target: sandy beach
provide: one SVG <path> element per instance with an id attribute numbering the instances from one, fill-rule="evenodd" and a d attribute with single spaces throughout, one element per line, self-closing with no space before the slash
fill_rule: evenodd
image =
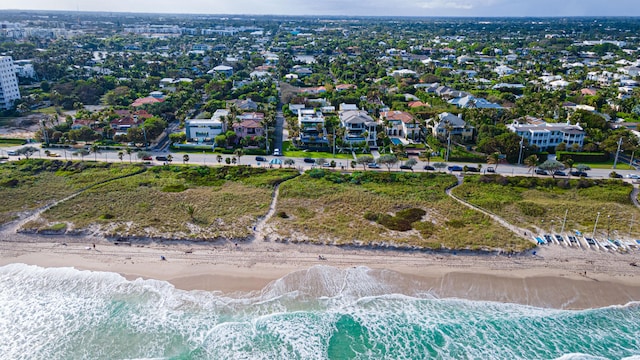
<path id="1" fill-rule="evenodd" d="M 543 247 L 532 253 L 518 255 L 434 253 L 411 251 L 354 249 L 315 245 L 270 243 L 263 241 L 245 244 L 222 242 L 210 244 L 148 242 L 116 245 L 106 240 L 92 237 L 64 237 L 9 234 L 5 232 L 0 243 L 0 266 L 15 263 L 22 263 L 47 267 L 72 267 L 83 270 L 116 272 L 131 280 L 138 278 L 163 280 L 172 283 L 177 289 L 215 291 L 241 296 L 253 291 L 259 291 L 272 282 L 293 273 L 302 273 L 315 266 L 326 266 L 341 269 L 364 266 L 376 271 L 384 269 L 386 278 L 393 277 L 397 292 L 409 295 L 427 292 L 437 297 L 507 302 L 542 307 L 569 309 L 591 308 L 625 304 L 632 301 L 640 301 L 640 266 L 640 252 L 625 254 L 551 246 Z"/>

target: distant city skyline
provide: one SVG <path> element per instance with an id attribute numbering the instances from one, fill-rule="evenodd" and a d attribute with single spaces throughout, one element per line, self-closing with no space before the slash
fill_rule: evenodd
<path id="1" fill-rule="evenodd" d="M 310 15 L 382 16 L 452 16 L 481 17 L 576 16 L 640 16 L 640 8 L 637 0 L 459 0 L 371 0 L 367 1 L 357 0 L 327 0 L 310 2 L 297 0 L 246 0 L 224 1 L 190 0 L 173 1 L 159 0 L 140 0 L 132 1 L 114 0 L 106 2 L 96 1 L 62 0 L 3 0 L 0 9 L 41 10 L 67 10 L 119 12 L 169 13 L 215 14 L 239 14 Z"/>

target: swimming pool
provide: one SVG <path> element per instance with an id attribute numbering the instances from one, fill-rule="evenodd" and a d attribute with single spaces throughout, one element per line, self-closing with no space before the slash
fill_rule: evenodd
<path id="1" fill-rule="evenodd" d="M 390 138 L 391 142 L 395 145 L 401 145 L 402 143 L 402 141 L 398 138 Z"/>

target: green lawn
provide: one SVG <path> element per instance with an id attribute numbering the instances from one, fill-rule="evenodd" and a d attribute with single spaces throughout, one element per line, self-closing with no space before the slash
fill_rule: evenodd
<path id="1" fill-rule="evenodd" d="M 633 170 L 636 169 L 630 166 L 626 163 L 622 163 L 618 162 L 616 169 L 613 169 L 613 160 L 610 160 L 610 161 L 602 163 L 582 163 L 586 165 L 587 165 L 593 169 L 602 169 L 621 170 Z M 578 164 L 574 164 L 574 169 L 575 167 Z"/>
<path id="2" fill-rule="evenodd" d="M 299 151 L 285 151 L 284 154 L 285 157 L 309 158 L 314 158 L 337 159 L 346 159 L 353 160 L 353 156 L 350 154 L 336 153 L 335 158 L 332 153 L 325 152 L 321 152 L 305 151 L 297 150 Z"/>
<path id="3" fill-rule="evenodd" d="M 53 115 L 57 114 L 56 109 L 54 106 L 50 106 L 50 107 L 43 108 L 35 110 L 32 112 L 39 113 Z"/>

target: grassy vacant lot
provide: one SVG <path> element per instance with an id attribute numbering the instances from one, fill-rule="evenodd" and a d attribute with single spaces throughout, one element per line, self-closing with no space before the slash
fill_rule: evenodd
<path id="1" fill-rule="evenodd" d="M 35 209 L 72 194 L 81 189 L 105 180 L 140 171 L 139 166 L 89 162 L 76 162 L 55 160 L 32 159 L 0 164 L 0 199 L 0 225 L 16 218 L 19 212 Z"/>
<path id="2" fill-rule="evenodd" d="M 276 214 L 268 223 L 277 232 L 277 236 L 294 242 L 301 241 L 342 244 L 387 244 L 418 246 L 428 248 L 474 249 L 493 248 L 520 250 L 530 247 L 531 243 L 517 238 L 484 215 L 462 206 L 446 195 L 445 189 L 456 183 L 456 179 L 451 175 L 423 173 L 356 172 L 351 174 L 342 174 L 319 169 L 315 169 L 282 184 Z"/>
<path id="3" fill-rule="evenodd" d="M 51 209 L 43 214 L 48 226 L 53 223 L 67 222 L 75 229 L 92 228 L 113 236 L 157 237 L 183 239 L 213 239 L 221 237 L 239 239 L 250 235 L 253 226 L 259 217 L 267 213 L 274 185 L 298 174 L 295 170 L 285 169 L 271 170 L 241 166 L 227 167 L 181 166 L 162 166 L 152 168 L 144 173 L 95 187 L 80 195 Z M 31 224 L 40 227 L 44 224 Z"/>
<path id="4" fill-rule="evenodd" d="M 633 215 L 636 223 L 640 220 L 640 211 L 631 203 L 630 196 L 632 186 L 619 180 L 557 179 L 526 177 L 503 177 L 498 175 L 484 176 L 465 176 L 464 184 L 454 190 L 454 194 L 474 204 L 498 214 L 508 221 L 524 228 L 535 230 L 539 228 L 549 231 L 560 231 L 566 210 L 568 209 L 565 231 L 576 229 L 590 234 L 593 230 L 597 212 L 601 213 L 597 230 L 601 236 L 606 236 L 607 228 L 613 235 L 616 230 L 619 235 L 628 235 L 630 221 Z M 631 226 L 632 236 L 640 236 L 636 226 Z"/>

